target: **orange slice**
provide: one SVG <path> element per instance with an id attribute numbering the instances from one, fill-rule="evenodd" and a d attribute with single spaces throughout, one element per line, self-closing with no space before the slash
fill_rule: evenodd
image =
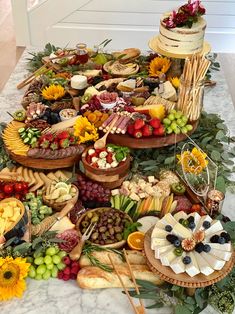
<path id="1" fill-rule="evenodd" d="M 144 247 L 144 233 L 137 231 L 135 232 L 134 232 L 130 234 L 129 235 L 127 239 L 127 242 L 130 248 L 133 249 L 138 250 L 142 250 Z"/>

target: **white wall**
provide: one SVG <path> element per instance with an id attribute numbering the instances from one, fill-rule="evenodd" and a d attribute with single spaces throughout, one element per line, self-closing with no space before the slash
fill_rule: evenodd
<path id="1" fill-rule="evenodd" d="M 108 47 L 115 49 L 131 46 L 135 46 L 146 50 L 148 47 L 148 40 L 158 33 L 159 20 L 162 13 L 178 7 L 187 1 L 161 0 L 71 0 L 42 0 L 35 6 L 26 12 L 27 0 L 12 0 L 15 21 L 16 26 L 17 44 L 22 45 L 30 44 L 36 46 L 44 46 L 48 41 L 60 46 L 64 46 L 68 44 L 72 46 L 79 42 L 85 42 L 92 46 L 102 41 L 107 38 L 113 38 L 112 42 Z M 235 0 L 227 0 L 223 1 L 213 0 L 202 1 L 207 10 L 206 20 L 207 20 L 206 40 L 211 44 L 213 51 L 222 52 L 235 52 Z"/>

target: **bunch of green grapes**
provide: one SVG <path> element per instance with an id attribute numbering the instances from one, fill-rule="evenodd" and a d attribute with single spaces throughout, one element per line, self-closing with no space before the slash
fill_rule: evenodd
<path id="1" fill-rule="evenodd" d="M 185 134 L 193 129 L 192 125 L 190 124 L 186 124 L 188 123 L 188 119 L 181 111 L 177 111 L 173 109 L 173 110 L 170 111 L 166 118 L 163 119 L 163 123 L 165 127 L 166 133 L 169 134 L 173 133 L 178 134 L 182 133 Z"/>
<path id="2" fill-rule="evenodd" d="M 28 276 L 33 279 L 40 280 L 47 280 L 51 277 L 53 278 L 57 278 L 58 272 L 66 267 L 62 260 L 67 254 L 65 251 L 59 250 L 59 248 L 55 246 L 50 246 L 52 247 L 47 248 L 44 254 L 42 253 L 35 255 L 34 253 L 34 257 L 30 257 L 27 259 L 31 264 Z"/>

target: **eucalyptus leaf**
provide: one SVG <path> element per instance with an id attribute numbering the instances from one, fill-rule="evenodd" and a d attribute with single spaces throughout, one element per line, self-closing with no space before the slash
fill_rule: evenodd
<path id="1" fill-rule="evenodd" d="M 224 133 L 222 130 L 219 130 L 216 135 L 216 139 L 220 140 L 223 139 L 225 134 Z"/>
<path id="2" fill-rule="evenodd" d="M 174 311 L 175 314 L 192 314 L 192 310 L 191 312 L 186 306 L 179 304 L 175 306 Z"/>
<path id="3" fill-rule="evenodd" d="M 214 150 L 214 152 L 213 150 L 210 157 L 215 161 L 220 161 L 221 160 L 221 156 L 219 152 Z"/>
<path id="4" fill-rule="evenodd" d="M 169 165 L 173 163 L 175 161 L 175 157 L 173 155 L 172 157 L 168 157 L 166 158 L 164 163 L 165 165 Z"/>
<path id="5" fill-rule="evenodd" d="M 155 302 L 157 303 L 152 304 L 154 305 L 146 306 L 146 309 L 149 309 L 160 308 L 164 306 L 164 303 L 160 302 Z"/>
<path id="6" fill-rule="evenodd" d="M 158 287 L 154 284 L 146 280 L 136 279 L 137 284 L 146 289 L 157 289 Z"/>
<path id="7" fill-rule="evenodd" d="M 224 177 L 220 176 L 218 176 L 216 180 L 216 188 L 220 191 L 224 193 L 225 193 L 226 187 L 226 186 L 225 182 Z"/>
<path id="8" fill-rule="evenodd" d="M 147 161 L 140 162 L 139 165 L 144 166 L 155 166 L 156 165 L 156 161 L 154 160 L 145 160 Z"/>

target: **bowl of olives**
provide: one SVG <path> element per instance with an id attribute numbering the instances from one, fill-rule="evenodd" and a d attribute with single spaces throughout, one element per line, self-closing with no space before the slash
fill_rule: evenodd
<path id="1" fill-rule="evenodd" d="M 79 219 L 76 225 L 76 227 L 80 235 L 84 234 L 87 228 L 92 222 L 96 222 L 95 227 L 89 239 L 90 243 L 106 247 L 115 248 L 120 248 L 124 246 L 126 242 L 123 237 L 123 233 L 125 229 L 129 224 L 132 220 L 130 216 L 129 216 L 123 211 L 112 208 L 106 207 L 101 207 L 103 208 L 98 208 L 85 212 Z"/>

